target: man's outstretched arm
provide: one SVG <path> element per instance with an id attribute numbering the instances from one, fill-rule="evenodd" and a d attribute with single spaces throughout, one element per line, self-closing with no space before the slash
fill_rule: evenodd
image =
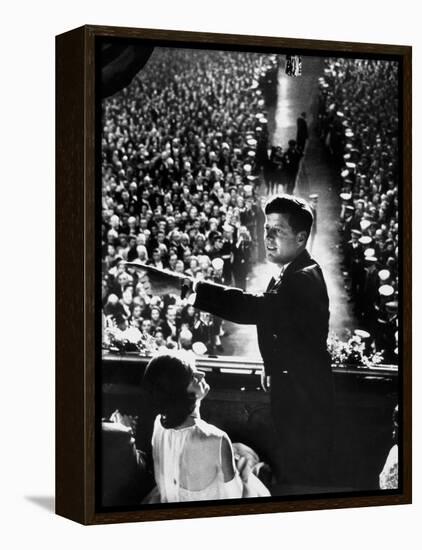
<path id="1" fill-rule="evenodd" d="M 205 281 L 199 281 L 195 287 L 195 301 L 192 302 L 195 307 L 232 322 L 243 324 L 256 324 L 262 316 L 262 311 L 264 307 L 265 295 L 256 295 L 242 291 L 241 289 L 229 287 Z"/>
<path id="2" fill-rule="evenodd" d="M 190 294 L 190 303 L 197 308 L 232 322 L 243 324 L 256 324 L 263 315 L 265 296 L 247 293 L 239 289 L 204 281 L 196 281 L 185 275 L 133 262 L 126 262 L 127 266 L 133 267 L 142 273 L 143 281 L 149 288 L 153 295 L 174 294 L 180 294 L 184 297 Z"/>

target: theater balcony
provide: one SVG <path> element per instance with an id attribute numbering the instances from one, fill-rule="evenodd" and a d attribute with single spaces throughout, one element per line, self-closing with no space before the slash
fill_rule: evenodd
<path id="1" fill-rule="evenodd" d="M 392 412 L 398 401 L 399 379 L 397 365 L 383 365 L 370 368 L 345 366 L 333 367 L 336 397 L 333 474 L 334 483 L 333 491 L 371 491 L 379 489 L 379 476 L 392 442 Z M 261 459 L 271 465 L 274 460 L 274 436 L 271 428 L 269 408 L 269 395 L 260 388 L 260 373 L 262 366 L 261 362 L 233 357 L 197 357 L 197 367 L 206 373 L 211 390 L 201 407 L 201 413 L 204 419 L 226 431 L 234 442 L 241 442 L 250 446 L 260 455 Z M 152 415 L 147 398 L 141 386 L 142 375 L 149 358 L 129 353 L 121 354 L 104 352 L 102 360 L 102 373 L 101 380 L 102 390 L 101 409 L 103 418 L 108 418 L 117 408 L 120 412 L 139 417 L 136 435 L 136 447 L 149 453 L 152 428 Z"/>

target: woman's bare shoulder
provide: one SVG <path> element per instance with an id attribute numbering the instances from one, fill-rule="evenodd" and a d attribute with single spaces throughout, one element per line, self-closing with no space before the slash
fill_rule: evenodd
<path id="1" fill-rule="evenodd" d="M 220 440 L 228 436 L 225 432 L 214 425 L 206 422 L 201 419 L 196 424 L 196 431 L 199 438 L 208 439 L 206 438 L 215 439 L 213 438 Z"/>

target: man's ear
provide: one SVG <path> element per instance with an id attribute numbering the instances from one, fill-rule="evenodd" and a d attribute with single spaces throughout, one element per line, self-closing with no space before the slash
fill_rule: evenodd
<path id="1" fill-rule="evenodd" d="M 307 232 L 303 230 L 304 231 L 299 231 L 297 234 L 297 243 L 301 245 L 306 243 L 308 237 L 308 233 Z"/>

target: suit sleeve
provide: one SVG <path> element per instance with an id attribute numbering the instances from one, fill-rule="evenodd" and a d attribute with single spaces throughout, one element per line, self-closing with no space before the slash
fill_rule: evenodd
<path id="1" fill-rule="evenodd" d="M 257 324 L 263 316 L 265 308 L 266 296 L 247 293 L 239 289 L 207 282 L 198 282 L 196 289 L 196 300 L 194 306 L 229 321 L 241 324 Z"/>

